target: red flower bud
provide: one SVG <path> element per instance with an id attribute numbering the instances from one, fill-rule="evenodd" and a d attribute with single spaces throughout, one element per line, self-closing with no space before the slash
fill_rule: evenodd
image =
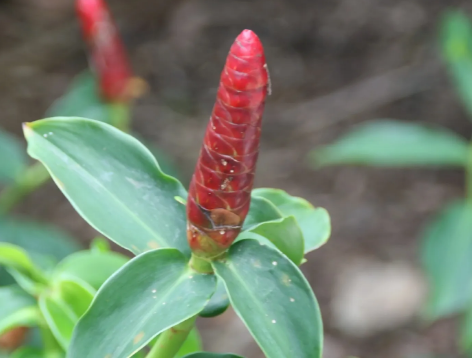
<path id="1" fill-rule="evenodd" d="M 106 4 L 103 0 L 77 0 L 76 5 L 77 13 L 81 23 L 83 36 L 89 47 L 91 62 L 98 78 L 101 93 L 105 100 L 115 102 L 126 102 L 129 98 L 129 86 L 131 78 L 131 71 L 123 44 L 122 43 L 117 29 Z"/>
<path id="2" fill-rule="evenodd" d="M 187 231 L 188 240 L 192 250 L 197 256 L 212 257 L 224 252 L 232 243 L 239 233 L 250 207 L 250 194 L 252 189 L 257 158 L 261 128 L 262 115 L 266 96 L 269 88 L 269 77 L 262 45 L 256 34 L 250 30 L 244 30 L 236 39 L 231 48 L 222 72 L 215 105 L 205 134 L 204 141 L 190 186 L 187 207 L 188 226 Z"/>

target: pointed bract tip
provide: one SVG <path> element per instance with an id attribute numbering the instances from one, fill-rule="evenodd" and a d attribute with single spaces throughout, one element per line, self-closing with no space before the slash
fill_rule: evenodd
<path id="1" fill-rule="evenodd" d="M 29 134 L 31 134 L 32 130 L 32 123 L 28 122 L 23 122 L 22 125 L 22 127 L 25 138 L 28 138 Z"/>
<path id="2" fill-rule="evenodd" d="M 247 43 L 260 42 L 259 38 L 252 30 L 246 29 L 240 33 L 236 39 L 238 41 Z"/>

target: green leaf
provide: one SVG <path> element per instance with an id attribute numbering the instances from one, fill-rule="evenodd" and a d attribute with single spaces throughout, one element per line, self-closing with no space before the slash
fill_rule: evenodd
<path id="1" fill-rule="evenodd" d="M 300 265 L 304 255 L 304 238 L 300 228 L 294 216 L 290 216 L 284 218 L 262 223 L 251 229 L 249 231 L 266 238 L 271 242 L 284 254 L 297 265 Z M 241 239 L 248 239 L 247 232 L 242 232 L 239 237 Z"/>
<path id="2" fill-rule="evenodd" d="M 202 310 L 216 288 L 216 276 L 196 273 L 187 264 L 188 259 L 177 250 L 167 248 L 147 252 L 134 258 L 113 275 L 99 290 L 90 309 L 78 323 L 68 353 L 68 357 L 128 357 L 139 350 L 158 334 L 167 329 L 198 314 Z"/>
<path id="3" fill-rule="evenodd" d="M 200 313 L 200 317 L 214 317 L 219 315 L 226 311 L 229 306 L 229 300 L 224 283 L 221 279 L 217 279 L 217 285 L 216 290 L 212 296 L 210 300 L 205 307 Z"/>
<path id="4" fill-rule="evenodd" d="M 457 91 L 464 105 L 470 116 L 472 116 L 472 25 L 467 15 L 460 11 L 450 11 L 445 14 L 442 22 L 440 35 L 442 52 Z"/>
<path id="5" fill-rule="evenodd" d="M 27 166 L 26 153 L 23 146 L 16 137 L 0 129 L 0 153 L 2 157 L 0 164 L 0 183 L 13 183 Z"/>
<path id="6" fill-rule="evenodd" d="M 236 354 L 228 353 L 224 353 L 206 352 L 197 352 L 186 355 L 185 358 L 243 358 L 243 357 Z"/>
<path id="7" fill-rule="evenodd" d="M 175 356 L 176 357 L 178 358 L 186 356 L 187 354 L 197 352 L 202 350 L 202 341 L 199 333 L 197 329 L 195 328 L 190 331 L 190 332 L 187 338 Z"/>
<path id="8" fill-rule="evenodd" d="M 84 72 L 75 77 L 65 94 L 53 104 L 46 114 L 47 117 L 65 116 L 82 117 L 91 119 L 107 123 L 112 124 L 112 117 L 109 105 L 102 101 L 95 76 L 89 71 L 84 71 Z"/>
<path id="9" fill-rule="evenodd" d="M 90 245 L 90 250 L 95 253 L 106 253 L 110 252 L 110 245 L 108 241 L 105 238 L 101 237 L 95 237 L 92 241 Z"/>
<path id="10" fill-rule="evenodd" d="M 259 196 L 255 195 L 254 189 L 251 194 L 251 200 L 250 209 L 245 220 L 243 224 L 243 230 L 249 229 L 261 223 L 277 219 L 281 219 L 283 217 L 281 212 L 268 200 Z"/>
<path id="11" fill-rule="evenodd" d="M 230 247 L 227 257 L 212 263 L 216 273 L 224 281 L 233 307 L 245 324 L 267 357 L 304 357 L 309 358 L 321 356 L 323 331 L 321 316 L 317 302 L 308 283 L 298 268 L 286 257 L 276 250 L 252 240 L 244 240 L 236 243 Z"/>
<path id="12" fill-rule="evenodd" d="M 262 197 L 269 201 L 285 216 L 294 216 L 298 223 L 302 231 L 305 242 L 305 254 L 318 248 L 327 242 L 331 233 L 331 226 L 329 214 L 324 208 L 314 206 L 303 198 L 291 196 L 286 192 L 280 189 L 262 188 L 254 189 L 252 195 Z"/>
<path id="13" fill-rule="evenodd" d="M 42 358 L 46 357 L 44 351 L 41 349 L 36 347 L 28 346 L 22 346 L 11 353 L 10 356 L 12 358 Z"/>
<path id="14" fill-rule="evenodd" d="M 75 278 L 73 279 L 64 279 L 56 283 L 52 289 L 41 294 L 39 298 L 39 306 L 44 317 L 54 336 L 64 349 L 68 348 L 73 330 L 79 319 L 86 311 L 92 302 L 94 294 L 94 290 L 85 283 Z"/>
<path id="15" fill-rule="evenodd" d="M 456 313 L 465 309 L 469 306 L 472 300 L 472 252 L 472 205 L 464 201 L 457 201 L 446 207 L 426 228 L 423 235 L 421 245 L 421 255 L 422 263 L 428 279 L 430 291 L 426 308 L 426 314 L 429 319 L 434 320 L 438 318 Z"/>
<path id="16" fill-rule="evenodd" d="M 96 290 L 115 272 L 121 267 L 128 262 L 128 258 L 120 254 L 112 252 L 100 253 L 100 252 L 83 251 L 72 254 L 71 256 L 67 257 L 56 267 L 52 277 L 53 280 L 65 277 L 75 277 L 87 283 Z"/>
<path id="17" fill-rule="evenodd" d="M 449 130 L 442 128 L 392 120 L 377 120 L 377 121 L 361 124 L 333 144 L 318 149 L 311 153 L 311 158 L 317 166 L 323 166 L 345 164 L 399 167 L 423 165 L 428 166 L 442 166 L 463 167 L 467 160 L 467 142 Z"/>
<path id="18" fill-rule="evenodd" d="M 186 254 L 190 253 L 186 236 L 186 222 L 185 207 L 175 201 L 174 196 L 186 197 L 186 192 L 179 181 L 162 173 L 155 160 L 147 149 L 136 140 L 111 126 L 97 121 L 75 118 L 53 118 L 34 122 L 25 126 L 25 135 L 29 143 L 28 154 L 41 161 L 47 167 L 56 183 L 79 213 L 96 229 L 121 246 L 136 254 L 160 247 L 174 247 Z"/>
<path id="19" fill-rule="evenodd" d="M 0 287 L 0 335 L 9 330 L 18 326 L 29 326 L 36 325 L 40 320 L 40 318 L 35 299 L 16 285 L 10 285 L 12 286 Z"/>

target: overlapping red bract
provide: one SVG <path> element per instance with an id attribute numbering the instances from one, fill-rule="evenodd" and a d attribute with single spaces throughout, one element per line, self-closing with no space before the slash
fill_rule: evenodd
<path id="1" fill-rule="evenodd" d="M 129 65 L 125 50 L 114 22 L 104 0 L 77 0 L 76 5 L 77 13 L 80 20 L 84 39 L 90 48 L 90 53 L 91 61 L 97 75 L 102 96 L 108 101 L 117 102 L 128 101 L 128 87 L 132 72 Z"/>
<path id="2" fill-rule="evenodd" d="M 269 78 L 262 44 L 256 34 L 250 30 L 244 30 L 236 39 L 231 48 L 222 72 L 215 105 L 205 134 L 204 141 L 190 186 L 187 206 L 188 228 L 188 238 L 190 246 L 197 255 L 209 257 L 217 255 L 229 247 L 238 234 L 249 210 L 251 193 L 258 153 L 262 116 L 269 85 Z"/>

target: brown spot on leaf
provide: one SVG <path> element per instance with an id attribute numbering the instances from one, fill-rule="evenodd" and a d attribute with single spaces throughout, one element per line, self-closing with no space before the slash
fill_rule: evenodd
<path id="1" fill-rule="evenodd" d="M 143 338 L 145 334 L 142 330 L 141 332 L 140 332 L 135 336 L 133 340 L 133 344 L 136 344 L 140 342 Z"/>
<path id="2" fill-rule="evenodd" d="M 281 277 L 282 281 L 282 284 L 286 285 L 284 286 L 289 286 L 291 282 L 291 281 L 290 277 L 285 273 L 283 273 Z"/>

